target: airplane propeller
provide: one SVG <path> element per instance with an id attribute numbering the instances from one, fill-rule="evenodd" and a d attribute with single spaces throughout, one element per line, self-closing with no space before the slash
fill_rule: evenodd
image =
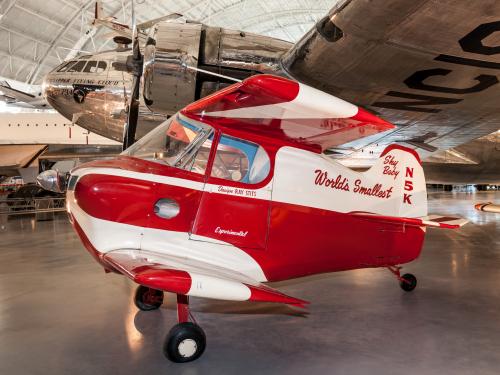
<path id="1" fill-rule="evenodd" d="M 127 60 L 127 67 L 133 76 L 133 81 L 130 98 L 128 104 L 127 121 L 124 129 L 123 144 L 123 149 L 130 147 L 135 142 L 135 138 L 139 113 L 139 106 L 140 102 L 139 98 L 140 88 L 140 84 L 143 68 L 143 57 L 140 50 L 139 43 L 139 36 L 137 28 L 134 5 L 134 0 L 131 0 L 132 24 L 132 44 L 133 42 L 132 50 L 132 55 Z"/>
<path id="2" fill-rule="evenodd" d="M 128 102 L 127 118 L 123 135 L 123 148 L 124 150 L 131 146 L 135 141 L 135 137 L 138 123 L 140 99 L 139 100 L 141 79 L 143 72 L 144 59 L 139 46 L 139 26 L 142 30 L 149 27 L 160 21 L 170 21 L 182 17 L 182 15 L 175 13 L 144 23 L 138 26 L 136 20 L 134 0 L 131 0 L 132 36 L 132 55 L 127 58 L 126 66 L 122 68 L 133 75 L 133 80 L 131 92 Z M 198 68 L 188 66 L 184 64 L 185 69 L 186 68 L 227 79 L 231 81 L 240 82 L 241 80 Z M 115 37 L 115 41 L 122 44 L 129 43 L 130 39 L 123 37 Z"/>

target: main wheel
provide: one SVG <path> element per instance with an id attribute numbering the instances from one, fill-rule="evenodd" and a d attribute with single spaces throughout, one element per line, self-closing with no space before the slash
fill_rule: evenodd
<path id="1" fill-rule="evenodd" d="M 414 290 L 417 285 L 417 281 L 416 277 L 412 274 L 407 273 L 409 274 L 404 274 L 401 278 L 405 280 L 400 281 L 400 287 L 405 291 L 409 292 L 413 290 Z"/>
<path id="2" fill-rule="evenodd" d="M 179 363 L 190 362 L 200 357 L 204 351 L 206 346 L 206 337 L 200 326 L 190 322 L 185 322 L 176 325 L 172 328 L 166 338 L 163 349 L 164 355 L 172 361 Z"/>
<path id="3" fill-rule="evenodd" d="M 162 305 L 163 301 L 163 291 L 150 288 L 140 285 L 137 289 L 135 294 L 134 301 L 137 308 L 143 311 L 149 311 L 157 309 Z"/>

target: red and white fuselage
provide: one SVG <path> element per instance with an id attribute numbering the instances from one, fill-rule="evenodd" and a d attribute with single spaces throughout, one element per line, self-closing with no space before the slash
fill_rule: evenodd
<path id="1" fill-rule="evenodd" d="M 141 284 L 180 294 L 234 300 L 259 300 L 297 304 L 304 302 L 263 287 L 260 283 L 294 278 L 312 274 L 368 267 L 389 266 L 406 263 L 417 258 L 422 248 L 426 225 L 447 226 L 461 225 L 451 217 L 437 220 L 427 217 L 426 185 L 418 154 L 401 146 L 389 146 L 374 166 L 366 172 L 356 172 L 324 156 L 320 151 L 340 137 L 347 141 L 366 133 L 388 130 L 388 124 L 354 106 L 335 98 L 334 120 L 330 117 L 324 95 L 308 88 L 306 97 L 291 105 L 300 95 L 299 84 L 280 78 L 265 79 L 257 77 L 194 104 L 178 114 L 176 129 L 167 131 L 179 138 L 179 124 L 186 123 L 188 128 L 201 121 L 215 129 L 207 142 L 209 149 L 204 172 L 183 169 L 145 158 L 123 155 L 114 160 L 84 164 L 73 171 L 67 193 L 67 207 L 74 226 L 87 248 L 106 269 L 125 274 Z M 252 175 L 253 164 L 266 153 L 269 165 L 267 174 L 253 184 L 234 171 L 225 178 L 214 173 L 218 149 L 233 150 L 237 137 L 259 146 L 259 151 L 247 160 L 248 174 Z M 315 115 L 306 120 L 309 107 Z M 264 115 L 257 116 L 258 110 L 264 110 Z M 252 102 L 255 91 L 260 96 Z"/>
<path id="2" fill-rule="evenodd" d="M 289 147 L 284 147 L 277 151 L 273 176 L 260 187 L 252 189 L 220 184 L 204 183 L 203 179 L 188 172 L 129 157 L 121 157 L 116 160 L 97 162 L 72 172 L 78 179 L 75 189 L 67 192 L 68 210 L 80 234 L 84 234 L 99 256 L 115 250 L 132 249 L 162 255 L 184 257 L 234 271 L 260 282 L 282 280 L 317 273 L 405 263 L 415 259 L 420 253 L 424 236 L 422 228 L 414 226 L 405 228 L 405 223 L 369 221 L 351 213 L 362 211 L 394 216 L 399 208 L 393 197 L 402 199 L 400 178 L 382 172 L 376 176 L 352 171 L 317 154 Z M 154 213 L 155 202 L 166 197 L 175 200 L 181 209 L 174 219 L 164 219 Z M 409 153 L 395 148 L 390 154 L 391 160 L 399 164 Z M 425 199 L 425 184 L 409 198 L 413 201 Z M 403 176 L 404 170 L 397 166 L 393 171 Z"/>

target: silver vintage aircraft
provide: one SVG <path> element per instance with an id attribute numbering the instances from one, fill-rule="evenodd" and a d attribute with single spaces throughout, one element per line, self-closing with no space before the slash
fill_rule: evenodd
<path id="1" fill-rule="evenodd" d="M 44 88 L 48 102 L 65 116 L 94 132 L 118 140 L 125 138 L 124 144 L 129 145 L 160 121 L 186 105 L 231 83 L 257 73 L 268 73 L 287 76 L 371 110 L 397 126 L 396 130 L 335 147 L 330 154 L 347 165 L 364 168 L 370 165 L 388 144 L 397 142 L 415 149 L 423 159 L 435 160 L 433 167 L 439 170 L 445 164 L 448 178 L 439 182 L 457 182 L 466 171 L 481 170 L 480 174 L 466 175 L 469 183 L 500 182 L 500 171 L 491 167 L 498 158 L 498 147 L 479 158 L 455 150 L 462 145 L 497 132 L 500 126 L 499 90 L 500 50 L 500 2 L 493 0 L 472 0 L 468 2 L 379 0 L 342 0 L 295 45 L 269 37 L 184 21 L 176 15 L 148 24 L 149 33 L 142 29 L 131 39 L 127 38 L 133 28 L 123 30 L 116 40 L 120 45 L 116 50 L 93 55 L 81 56 L 58 67 L 45 78 Z M 111 18 L 103 24 L 114 30 Z M 124 46 L 134 38 L 134 49 Z M 483 179 L 485 170 L 492 171 Z"/>

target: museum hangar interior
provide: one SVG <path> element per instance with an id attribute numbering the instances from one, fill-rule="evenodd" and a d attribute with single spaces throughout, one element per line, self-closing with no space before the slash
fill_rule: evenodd
<path id="1" fill-rule="evenodd" d="M 5 0 L 0 3 L 0 374 L 248 373 L 419 374 L 497 374 L 500 363 L 500 238 L 500 105 L 500 3 L 495 0 L 449 1 L 359 0 L 177 0 Z"/>

